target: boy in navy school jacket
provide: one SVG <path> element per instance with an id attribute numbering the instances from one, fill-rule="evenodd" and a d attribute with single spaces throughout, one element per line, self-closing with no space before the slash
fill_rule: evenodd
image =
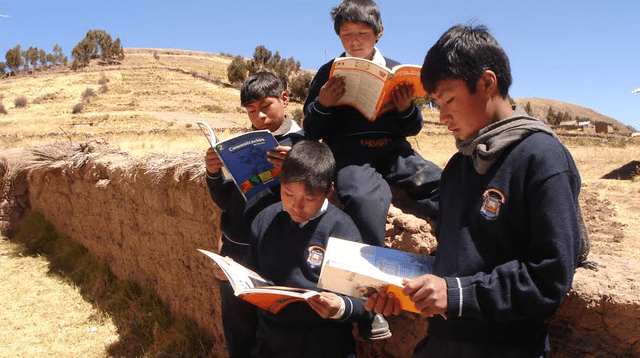
<path id="1" fill-rule="evenodd" d="M 321 139 L 328 144 L 335 156 L 338 171 L 335 190 L 346 211 L 358 226 L 365 244 L 384 246 L 386 220 L 392 197 L 389 184 L 404 188 L 410 196 L 422 205 L 426 216 L 433 219 L 437 212 L 437 190 L 442 168 L 426 160 L 413 150 L 406 137 L 418 134 L 424 124 L 420 109 L 412 101 L 413 85 L 404 83 L 394 91 L 394 104 L 397 109 L 384 113 L 371 122 L 353 107 L 345 105 L 335 106 L 335 102 L 345 94 L 344 79 L 339 77 L 328 78 L 334 59 L 320 68 L 311 83 L 308 96 L 304 106 L 305 119 L 303 125 L 307 138 Z M 345 0 L 331 11 L 334 22 L 334 29 L 346 51 L 340 57 L 347 56 L 363 58 L 391 68 L 400 63 L 383 56 L 375 46 L 383 33 L 380 10 L 376 3 L 370 0 Z"/>
<path id="2" fill-rule="evenodd" d="M 485 27 L 457 25 L 448 30 L 426 54 L 421 76 L 424 87 L 440 108 L 440 120 L 454 134 L 459 152 L 453 156 L 443 171 L 440 187 L 440 213 L 436 231 L 438 243 L 433 274 L 406 281 L 403 293 L 410 296 L 423 316 L 429 317 L 428 335 L 415 349 L 413 357 L 544 357 L 549 349 L 546 321 L 555 313 L 570 288 L 581 253 L 581 234 L 578 197 L 581 185 L 580 176 L 570 153 L 546 124 L 527 115 L 521 107 L 509 104 L 508 89 L 512 81 L 508 56 Z M 367 301 L 367 308 L 386 314 L 399 314 L 396 298 L 380 294 Z"/>
<path id="3" fill-rule="evenodd" d="M 326 246 L 329 236 L 361 242 L 359 231 L 349 216 L 327 201 L 332 192 L 335 174 L 335 163 L 332 153 L 326 144 L 316 141 L 305 140 L 294 145 L 284 160 L 280 176 L 281 184 L 281 202 L 273 204 L 257 215 L 251 226 L 252 233 L 254 238 L 245 265 L 271 281 L 276 285 L 316 290 Z M 356 356 L 355 340 L 352 333 L 353 323 L 370 321 L 373 315 L 364 309 L 364 300 L 327 292 L 321 292 L 320 296 L 311 297 L 308 302 L 295 302 L 288 305 L 276 315 L 260 309 L 256 350 L 252 357 L 268 357 L 343 358 Z"/>
<path id="4" fill-rule="evenodd" d="M 225 180 L 221 171 L 222 163 L 213 148 L 209 148 L 205 158 L 207 171 L 206 180 L 212 200 L 222 209 L 220 221 L 222 235 L 217 245 L 219 254 L 230 257 L 240 263 L 245 257 L 251 237 L 250 230 L 251 221 L 260 211 L 271 204 L 280 200 L 278 187 L 265 190 L 246 201 L 231 179 Z M 293 144 L 304 138 L 304 131 L 284 112 L 290 100 L 284 85 L 276 75 L 266 72 L 259 72 L 249 77 L 241 87 L 241 105 L 246 108 L 252 125 L 252 130 L 270 130 L 280 145 L 274 152 L 270 152 L 269 160 L 277 166 L 281 165 L 282 159 Z M 218 268 L 215 275 L 220 281 L 220 292 L 222 308 L 222 322 L 230 358 L 246 358 L 254 346 L 257 321 L 256 310 L 254 306 L 236 297 L 224 274 Z"/>

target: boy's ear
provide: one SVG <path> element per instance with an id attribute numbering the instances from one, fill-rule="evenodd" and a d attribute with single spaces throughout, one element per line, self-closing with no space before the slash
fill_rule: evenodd
<path id="1" fill-rule="evenodd" d="M 383 34 L 383 31 L 381 31 L 376 35 L 374 36 L 376 36 L 375 43 L 377 43 L 379 41 Z"/>
<path id="2" fill-rule="evenodd" d="M 478 89 L 490 96 L 492 96 L 499 93 L 498 83 L 496 74 L 491 70 L 485 70 L 481 76 L 478 81 Z"/>
<path id="3" fill-rule="evenodd" d="M 286 107 L 289 103 L 289 99 L 290 101 L 289 95 L 287 91 L 283 91 L 280 97 L 281 101 L 282 99 L 283 105 Z"/>
<path id="4" fill-rule="evenodd" d="M 329 199 L 333 194 L 335 187 L 334 182 L 332 182 L 328 193 L 327 192 L 326 198 Z"/>

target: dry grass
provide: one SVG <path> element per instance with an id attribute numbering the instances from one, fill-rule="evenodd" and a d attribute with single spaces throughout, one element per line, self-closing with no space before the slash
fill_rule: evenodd
<path id="1" fill-rule="evenodd" d="M 107 315 L 96 309 L 89 303 L 84 301 L 77 288 L 58 277 L 49 275 L 48 260 L 39 256 L 32 257 L 21 256 L 19 246 L 4 239 L 0 239 L 0 281 L 2 285 L 0 292 L 0 356 L 17 358 L 38 357 L 107 357 L 107 346 L 119 340 L 115 325 Z"/>

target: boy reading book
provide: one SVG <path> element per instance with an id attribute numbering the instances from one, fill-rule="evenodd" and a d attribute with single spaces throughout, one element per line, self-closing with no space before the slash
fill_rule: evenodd
<path id="1" fill-rule="evenodd" d="M 410 296 L 423 316 L 429 317 L 428 336 L 415 349 L 413 357 L 544 357 L 549 348 L 546 322 L 557 310 L 570 288 L 581 251 L 581 233 L 578 198 L 581 185 L 580 175 L 569 152 L 545 123 L 529 116 L 521 107 L 510 105 L 508 90 L 512 80 L 508 56 L 485 27 L 457 25 L 445 32 L 426 55 L 422 72 L 422 83 L 440 108 L 440 120 L 454 135 L 459 152 L 452 157 L 443 171 L 440 187 L 440 212 L 437 234 L 438 241 L 433 274 L 406 281 L 402 293 Z M 373 295 L 366 307 L 387 314 L 399 314 L 393 298 Z"/>
<path id="2" fill-rule="evenodd" d="M 232 180 L 223 178 L 221 169 L 223 165 L 213 148 L 208 148 L 205 159 L 207 172 L 206 180 L 212 200 L 223 210 L 220 219 L 222 235 L 217 245 L 218 251 L 222 256 L 228 256 L 237 261 L 242 261 L 247 251 L 250 239 L 250 224 L 255 215 L 269 205 L 279 200 L 279 187 L 267 189 L 246 201 Z M 246 108 L 253 130 L 267 129 L 272 132 L 280 145 L 269 159 L 277 167 L 292 144 L 304 138 L 304 134 L 300 127 L 284 112 L 290 100 L 283 84 L 276 75 L 266 72 L 259 72 L 249 77 L 242 85 L 240 96 L 242 106 Z M 257 319 L 254 307 L 235 296 L 230 285 L 223 281 L 220 285 L 223 327 L 230 357 L 247 357 L 252 348 L 255 337 Z M 221 280 L 227 280 L 222 272 L 217 272 L 216 277 Z"/>
<path id="3" fill-rule="evenodd" d="M 335 161 L 329 148 L 322 142 L 305 140 L 294 145 L 284 160 L 280 176 L 282 201 L 268 207 L 256 216 L 251 226 L 252 233 L 254 238 L 245 265 L 275 285 L 316 290 L 328 240 L 330 236 L 361 242 L 359 231 L 349 216 L 327 201 L 332 192 L 335 174 Z M 329 358 L 356 357 L 355 341 L 352 332 L 352 323 L 371 321 L 374 315 L 364 310 L 364 300 L 327 292 L 323 292 L 305 301 L 290 303 L 275 315 L 265 310 L 258 310 L 259 319 L 255 357 L 324 357 Z"/>
<path id="4" fill-rule="evenodd" d="M 333 59 L 320 68 L 310 85 L 309 92 L 304 108 L 305 117 L 304 128 L 307 138 L 321 139 L 328 144 L 335 156 L 338 171 L 336 183 L 336 192 L 344 208 L 357 225 L 365 243 L 380 246 L 384 244 L 386 219 L 392 196 L 389 184 L 404 188 L 411 197 L 425 206 L 425 217 L 433 216 L 436 212 L 437 188 L 441 171 L 438 166 L 426 160 L 413 150 L 406 137 L 418 134 L 423 124 L 420 108 L 413 103 L 414 86 L 408 83 L 399 84 L 392 93 L 394 109 L 386 112 L 371 121 L 350 105 L 337 105 L 337 101 L 345 94 L 345 78 L 338 76 L 330 77 Z M 399 63 L 383 56 L 375 45 L 382 35 L 383 29 L 379 7 L 371 0 L 345 0 L 331 11 L 334 22 L 334 28 L 345 50 L 341 57 L 347 56 L 366 59 L 390 68 Z"/>

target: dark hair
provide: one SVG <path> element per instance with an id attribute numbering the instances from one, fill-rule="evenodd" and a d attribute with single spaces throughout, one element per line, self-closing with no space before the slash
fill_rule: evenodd
<path id="1" fill-rule="evenodd" d="M 303 140 L 296 143 L 286 157 L 281 168 L 280 179 L 282 184 L 297 182 L 303 182 L 308 192 L 313 192 L 321 189 L 326 195 L 330 192 L 336 173 L 336 164 L 332 152 L 326 144 L 315 140 Z"/>
<path id="2" fill-rule="evenodd" d="M 274 97 L 279 98 L 285 90 L 285 87 L 281 80 L 274 74 L 270 72 L 257 72 L 246 79 L 242 85 L 240 92 L 241 104 L 244 108 L 251 103 L 260 100 L 265 97 Z"/>
<path id="3" fill-rule="evenodd" d="M 380 10 L 377 4 L 370 0 L 345 0 L 331 10 L 331 16 L 334 21 L 334 31 L 339 35 L 341 25 L 345 22 L 358 22 L 363 23 L 371 27 L 376 35 L 382 32 L 383 28 Z"/>
<path id="4" fill-rule="evenodd" d="M 433 93 L 440 82 L 447 79 L 456 79 L 463 80 L 471 93 L 475 93 L 477 81 L 486 70 L 491 70 L 496 74 L 499 90 L 502 97 L 506 98 L 512 81 L 509 59 L 503 49 L 485 26 L 481 25 L 476 26 L 468 25 L 456 25 L 447 30 L 429 50 L 425 58 L 421 71 L 421 81 L 427 93 Z"/>

